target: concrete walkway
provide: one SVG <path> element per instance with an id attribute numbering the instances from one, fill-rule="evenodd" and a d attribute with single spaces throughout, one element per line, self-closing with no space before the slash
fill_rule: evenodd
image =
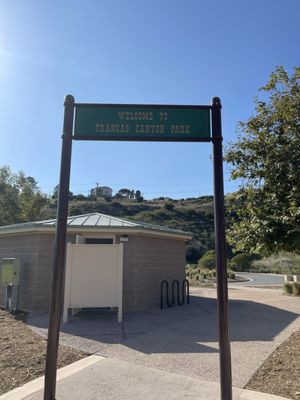
<path id="1" fill-rule="evenodd" d="M 214 382 L 159 370 L 147 367 L 141 367 L 131 363 L 107 359 L 97 356 L 92 356 L 77 362 L 58 371 L 58 378 L 56 396 L 57 400 L 98 400 L 102 399 L 125 400 L 215 400 L 220 399 L 219 384 Z M 38 379 L 0 397 L 1 400 L 43 400 L 43 378 Z M 285 400 L 285 398 L 238 388 L 233 388 L 233 400 Z"/>
<path id="2" fill-rule="evenodd" d="M 100 316 L 95 313 L 87 316 L 83 314 L 72 318 L 70 324 L 62 326 L 61 342 L 79 348 L 90 351 L 95 355 L 65 368 L 62 373 L 69 370 L 57 384 L 57 400 L 140 399 L 146 400 L 159 399 L 195 399 L 216 400 L 220 398 L 219 389 L 219 368 L 218 345 L 216 330 L 216 307 L 215 290 L 194 288 L 192 292 L 191 305 L 169 309 L 126 314 L 123 325 L 116 323 L 116 315 L 109 313 Z M 232 363 L 234 399 L 245 400 L 276 399 L 276 397 L 243 390 L 243 388 L 253 374 L 278 345 L 294 331 L 300 328 L 299 307 L 299 299 L 282 295 L 281 290 L 274 290 L 243 287 L 230 290 L 230 304 Z M 42 387 L 37 384 L 31 392 L 23 388 L 3 396 L 0 400 L 15 400 L 22 399 L 42 400 Z M 45 318 L 40 315 L 31 317 L 30 324 L 41 333 L 45 333 Z M 41 379 L 39 385 L 44 384 Z"/>

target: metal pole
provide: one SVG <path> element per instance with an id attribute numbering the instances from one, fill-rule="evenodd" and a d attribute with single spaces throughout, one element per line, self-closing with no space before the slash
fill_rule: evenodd
<path id="1" fill-rule="evenodd" d="M 212 130 L 213 152 L 214 176 L 214 212 L 215 234 L 216 263 L 217 281 L 218 330 L 219 336 L 220 372 L 221 394 L 221 400 L 232 400 L 231 354 L 230 347 L 228 313 L 228 294 L 225 240 L 224 211 L 224 194 L 223 171 L 222 143 L 221 112 L 221 100 L 216 96 L 212 101 Z"/>
<path id="2" fill-rule="evenodd" d="M 65 109 L 64 114 L 64 120 L 62 140 L 61 167 L 60 171 L 59 194 L 57 214 L 53 271 L 52 296 L 51 297 L 47 348 L 45 377 L 44 400 L 55 400 L 57 365 L 60 321 L 63 302 L 64 284 L 66 237 L 68 209 L 68 202 L 71 159 L 72 140 L 74 107 L 74 96 L 68 95 L 65 99 L 64 105 Z"/>

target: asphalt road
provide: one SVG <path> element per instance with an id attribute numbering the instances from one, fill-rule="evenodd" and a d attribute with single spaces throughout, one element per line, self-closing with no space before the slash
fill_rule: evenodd
<path id="1" fill-rule="evenodd" d="M 250 280 L 246 282 L 238 282 L 234 283 L 230 282 L 230 285 L 256 286 L 264 286 L 283 285 L 284 283 L 284 275 L 267 274 L 261 273 L 260 273 L 239 272 L 235 274 L 244 278 L 249 278 Z"/>

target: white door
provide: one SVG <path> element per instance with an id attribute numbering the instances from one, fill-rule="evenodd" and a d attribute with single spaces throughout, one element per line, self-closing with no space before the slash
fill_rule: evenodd
<path id="1" fill-rule="evenodd" d="M 114 245 L 72 244 L 67 244 L 67 250 L 64 311 L 64 322 L 67 318 L 67 312 L 68 308 L 98 307 L 118 307 L 118 320 L 121 321 L 122 309 L 123 263 L 123 244 Z"/>

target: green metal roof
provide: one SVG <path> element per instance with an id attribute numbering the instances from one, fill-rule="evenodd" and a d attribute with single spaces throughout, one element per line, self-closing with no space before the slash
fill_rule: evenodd
<path id="1" fill-rule="evenodd" d="M 110 229 L 118 229 L 122 230 L 126 229 L 135 230 L 142 230 L 153 231 L 172 234 L 183 235 L 189 238 L 192 234 L 188 232 L 157 225 L 141 222 L 128 220 L 99 213 L 92 213 L 81 215 L 68 217 L 67 222 L 68 228 L 77 228 Z M 33 230 L 36 228 L 56 227 L 56 219 L 50 219 L 52 220 L 47 220 L 32 222 L 4 226 L 0 227 L 0 233 L 5 232 L 9 233 L 18 230 Z"/>

